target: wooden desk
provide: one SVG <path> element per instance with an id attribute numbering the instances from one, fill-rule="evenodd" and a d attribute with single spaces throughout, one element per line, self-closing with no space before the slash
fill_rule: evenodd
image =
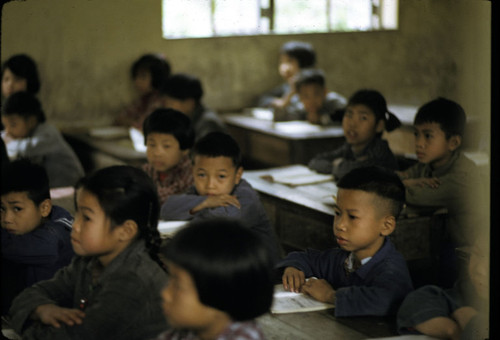
<path id="1" fill-rule="evenodd" d="M 342 126 L 323 127 L 300 121 L 286 122 L 274 122 L 270 120 L 259 119 L 248 115 L 240 114 L 228 114 L 223 116 L 229 132 L 240 146 L 244 160 L 262 167 L 268 167 L 292 164 L 306 164 L 318 153 L 334 149 L 344 142 Z"/>
<path id="2" fill-rule="evenodd" d="M 75 151 L 79 158 L 86 172 L 90 172 L 101 168 L 113 165 L 123 165 L 125 164 L 139 167 L 147 161 L 145 152 L 140 152 L 135 150 L 132 141 L 129 137 L 107 138 L 90 137 L 88 129 L 63 129 L 62 134 Z"/>
<path id="3" fill-rule="evenodd" d="M 243 176 L 260 195 L 261 200 L 272 223 L 285 253 L 290 251 L 311 248 L 322 250 L 336 246 L 333 235 L 333 226 L 334 212 L 332 195 L 336 195 L 338 190 L 335 184 L 331 182 L 300 186 L 293 188 L 282 184 L 272 183 L 259 177 L 263 175 L 278 173 L 287 167 L 262 170 L 245 171 Z M 404 214 L 398 219 L 396 228 L 390 237 L 396 247 L 403 255 L 407 261 L 416 261 L 428 264 L 434 256 L 436 249 L 431 245 L 435 244 L 445 220 L 446 215 L 430 213 L 424 216 L 408 216 Z M 432 273 L 422 273 L 422 275 L 429 275 Z"/>
<path id="4" fill-rule="evenodd" d="M 394 319 L 377 317 L 335 318 L 333 309 L 314 312 L 282 314 L 266 314 L 256 319 L 262 328 L 267 339 L 274 340 L 291 339 L 295 340 L 318 339 L 365 339 L 369 337 L 381 337 L 397 335 L 395 323 Z"/>

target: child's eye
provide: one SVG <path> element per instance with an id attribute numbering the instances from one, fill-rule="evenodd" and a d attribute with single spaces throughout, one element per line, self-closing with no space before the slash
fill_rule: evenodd
<path id="1" fill-rule="evenodd" d="M 338 210 L 335 210 L 334 213 L 335 216 L 340 216 L 341 214 L 342 213 Z"/>
<path id="2" fill-rule="evenodd" d="M 164 147 L 162 148 L 168 149 L 166 148 L 170 148 L 170 145 L 166 144 L 162 145 Z"/>
<path id="3" fill-rule="evenodd" d="M 433 137 L 432 134 L 425 133 L 427 134 L 424 135 L 426 139 L 429 139 Z"/>
<path id="4" fill-rule="evenodd" d="M 362 115 L 361 118 L 361 120 L 365 121 L 369 119 L 368 118 L 366 115 Z"/>
<path id="5" fill-rule="evenodd" d="M 355 219 L 358 217 L 351 214 L 350 214 L 348 215 L 350 219 Z"/>
<path id="6" fill-rule="evenodd" d="M 201 178 L 205 177 L 205 174 L 204 173 L 200 173 L 196 175 L 198 176 L 197 177 Z"/>
<path id="7" fill-rule="evenodd" d="M 19 212 L 23 210 L 21 207 L 13 207 L 13 209 L 15 212 Z"/>
<path id="8" fill-rule="evenodd" d="M 223 179 L 227 177 L 226 175 L 219 175 L 219 178 Z"/>

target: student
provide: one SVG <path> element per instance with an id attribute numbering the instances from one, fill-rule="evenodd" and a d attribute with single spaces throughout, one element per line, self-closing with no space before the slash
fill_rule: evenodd
<path id="1" fill-rule="evenodd" d="M 215 112 L 208 109 L 202 104 L 203 90 L 202 85 L 200 80 L 194 76 L 188 74 L 178 73 L 169 77 L 163 90 L 165 97 L 165 106 L 179 111 L 187 115 L 191 120 L 194 131 L 196 140 L 200 139 L 208 133 L 218 131 L 222 132 L 226 130 L 222 121 Z"/>
<path id="2" fill-rule="evenodd" d="M 282 115 L 286 115 L 287 109 L 294 110 L 298 103 L 298 98 L 295 94 L 294 84 L 296 75 L 303 69 L 314 67 L 316 62 L 316 54 L 312 45 L 308 43 L 299 41 L 289 41 L 282 46 L 280 50 L 279 63 L 278 69 L 280 75 L 285 82 L 271 91 L 262 95 L 258 102 L 258 107 L 272 107 L 278 110 L 274 114 Z"/>
<path id="3" fill-rule="evenodd" d="M 36 63 L 34 61 L 31 57 L 25 54 L 18 54 L 11 57 L 4 62 L 2 66 L 2 98 L 7 99 L 12 93 L 25 91 L 35 95 L 39 92 L 40 86 L 40 81 Z"/>
<path id="4" fill-rule="evenodd" d="M 272 260 L 265 244 L 258 235 L 234 220 L 213 219 L 208 221 L 194 222 L 177 233 L 165 248 L 164 254 L 169 275 L 169 282 L 162 292 L 163 307 L 164 313 L 169 323 L 174 329 L 161 334 L 156 340 L 187 339 L 212 339 L 216 340 L 233 339 L 246 339 L 250 340 L 265 339 L 262 330 L 253 319 L 269 311 L 273 297 Z"/>
<path id="5" fill-rule="evenodd" d="M 72 245 L 77 256 L 70 265 L 59 271 L 52 280 L 40 282 L 22 292 L 14 301 L 10 311 L 14 330 L 25 339 L 150 339 L 166 329 L 167 325 L 161 314 L 161 306 L 158 293 L 166 282 L 166 275 L 158 259 L 159 235 L 157 228 L 158 218 L 158 201 L 154 185 L 151 180 L 142 170 L 127 166 L 115 166 L 102 169 L 82 180 L 78 185 L 75 199 L 77 208 L 71 236 Z"/>
<path id="6" fill-rule="evenodd" d="M 378 167 L 366 167 L 352 170 L 339 181 L 333 229 L 336 241 L 340 248 L 335 248 L 323 251 L 309 249 L 304 252 L 292 252 L 276 266 L 284 270 L 282 278 L 283 285 L 286 290 L 305 293 L 320 301 L 335 304 L 335 317 L 368 315 L 379 316 L 395 314 L 402 300 L 412 289 L 412 283 L 404 258 L 395 248 L 388 237 L 395 229 L 398 216 L 404 204 L 404 187 L 398 177 L 392 171 Z"/>
<path id="7" fill-rule="evenodd" d="M 398 312 L 397 322 L 399 334 L 423 334 L 444 339 L 488 339 L 489 272 L 489 238 L 485 231 L 476 240 L 470 252 L 470 259 L 468 265 L 468 276 L 458 280 L 451 290 L 432 285 L 424 286 L 409 294 L 405 299 Z"/>
<path id="8" fill-rule="evenodd" d="M 227 134 L 219 132 L 214 132 L 207 135 L 194 144 L 191 155 L 193 167 L 194 185 L 184 194 L 170 196 L 161 208 L 161 218 L 165 220 L 191 220 L 206 219 L 214 217 L 231 217 L 240 219 L 253 230 L 264 236 L 275 261 L 279 258 L 278 245 L 275 234 L 257 193 L 246 180 L 242 179 L 243 169 L 241 165 L 241 155 L 239 147 L 235 140 Z"/>
<path id="9" fill-rule="evenodd" d="M 333 174 L 337 180 L 354 168 L 374 165 L 396 170 L 398 165 L 396 159 L 385 140 L 380 139 L 384 130 L 391 131 L 402 125 L 396 117 L 388 111 L 385 99 L 377 90 L 362 89 L 351 95 L 342 119 L 342 125 L 346 142 L 335 150 L 316 155 L 308 164 L 309 168 L 321 173 Z"/>
<path id="10" fill-rule="evenodd" d="M 289 118 L 295 120 L 306 120 L 313 124 L 328 125 L 339 119 L 336 116 L 340 110 L 344 108 L 347 102 L 345 98 L 339 94 L 334 92 L 328 92 L 325 83 L 325 77 L 323 71 L 316 69 L 307 69 L 300 72 L 295 83 L 295 88 L 300 101 L 296 111 L 290 114 Z"/>
<path id="11" fill-rule="evenodd" d="M 70 240 L 71 227 L 73 219 L 69 212 L 58 206 L 52 206 L 49 189 L 49 180 L 44 168 L 25 160 L 18 160 L 2 165 L 1 194 L 1 227 L 2 283 L 1 287 L 2 315 L 6 315 L 13 299 L 25 288 L 30 286 L 39 281 L 52 278 L 58 269 L 69 264 L 74 254 Z"/>
<path id="12" fill-rule="evenodd" d="M 52 125 L 46 122 L 45 115 L 37 98 L 27 92 L 17 92 L 10 96 L 6 102 L 3 112 L 2 119 L 5 129 L 2 133 L 10 159 L 27 158 L 44 167 L 48 174 L 50 187 L 60 187 L 73 186 L 85 174 L 78 158 L 67 142 L 63 138 L 60 132 Z"/>
<path id="13" fill-rule="evenodd" d="M 148 163 L 143 166 L 143 170 L 152 178 L 157 188 L 160 204 L 161 206 L 170 195 L 183 193 L 194 183 L 193 179 L 191 162 L 188 153 L 192 146 L 194 141 L 194 134 L 192 130 L 189 117 L 178 111 L 171 109 L 157 109 L 146 118 L 144 122 L 143 129 L 145 144 L 147 148 L 146 152 Z"/>
<path id="14" fill-rule="evenodd" d="M 449 288 L 457 278 L 458 270 L 454 248 L 461 246 L 470 246 L 477 230 L 474 226 L 483 223 L 481 192 L 482 185 L 479 171 L 474 163 L 460 152 L 466 120 L 466 116 L 462 107 L 455 102 L 444 98 L 438 98 L 423 105 L 418 111 L 414 119 L 415 135 L 415 146 L 418 163 L 406 170 L 398 173 L 406 188 L 406 199 L 408 204 L 414 207 L 437 208 L 446 207 L 448 212 L 448 219 L 445 238 L 440 245 L 440 258 L 443 262 L 440 272 L 444 281 L 439 282 Z"/>
<path id="15" fill-rule="evenodd" d="M 170 63 L 160 54 L 145 54 L 135 61 L 130 70 L 132 79 L 134 83 L 136 93 L 138 97 L 133 103 L 120 113 L 115 120 L 115 124 L 134 127 L 138 129 L 142 129 L 144 119 L 154 110 L 158 108 L 164 107 L 164 99 L 159 90 L 164 86 L 166 80 L 169 76 L 171 71 Z"/>

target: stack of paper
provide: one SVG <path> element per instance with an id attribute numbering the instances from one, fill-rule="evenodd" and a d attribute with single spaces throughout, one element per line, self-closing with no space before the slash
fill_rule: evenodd
<path id="1" fill-rule="evenodd" d="M 292 187 L 303 185 L 315 184 L 324 182 L 333 181 L 333 176 L 325 174 L 320 174 L 310 169 L 305 166 L 293 166 L 286 169 L 280 170 L 279 173 L 269 174 L 262 175 L 261 178 L 277 183 L 288 185 Z"/>
<path id="2" fill-rule="evenodd" d="M 271 309 L 272 314 L 273 313 L 279 314 L 283 313 L 306 312 L 321 310 L 332 308 L 334 308 L 334 305 L 326 303 L 320 302 L 307 295 L 300 293 L 296 293 L 285 291 L 282 284 L 279 284 L 275 286 L 273 302 Z"/>

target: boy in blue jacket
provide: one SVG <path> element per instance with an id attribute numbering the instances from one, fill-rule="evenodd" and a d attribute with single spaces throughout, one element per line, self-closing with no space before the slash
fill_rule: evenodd
<path id="1" fill-rule="evenodd" d="M 413 289 L 411 280 L 405 260 L 395 248 L 388 236 L 395 230 L 397 217 L 404 205 L 405 188 L 397 176 L 392 171 L 377 167 L 356 168 L 344 176 L 337 184 L 338 190 L 333 229 L 338 247 L 321 252 L 309 249 L 304 252 L 292 252 L 276 266 L 284 270 L 282 278 L 283 285 L 286 290 L 305 293 L 320 301 L 335 304 L 335 316 L 339 317 L 368 315 L 379 316 L 395 314 L 404 297 Z"/>
<path id="2" fill-rule="evenodd" d="M 243 169 L 241 165 L 241 153 L 238 145 L 234 139 L 226 133 L 218 132 L 212 132 L 196 142 L 192 150 L 192 154 L 194 185 L 183 194 L 169 196 L 162 207 L 160 217 L 164 220 L 197 220 L 218 217 L 227 217 L 241 220 L 247 226 L 262 236 L 266 242 L 276 262 L 279 256 L 278 245 L 275 234 L 257 193 L 246 180 L 242 179 Z"/>
<path id="3" fill-rule="evenodd" d="M 70 262 L 74 254 L 71 244 L 70 235 L 73 218 L 66 210 L 51 203 L 48 177 L 44 168 L 25 160 L 19 160 L 5 165 L 2 170 L 1 197 L 1 253 L 2 257 L 1 284 L 2 315 L 6 314 L 14 297 L 24 289 L 39 281 L 52 278 L 56 271 Z"/>

